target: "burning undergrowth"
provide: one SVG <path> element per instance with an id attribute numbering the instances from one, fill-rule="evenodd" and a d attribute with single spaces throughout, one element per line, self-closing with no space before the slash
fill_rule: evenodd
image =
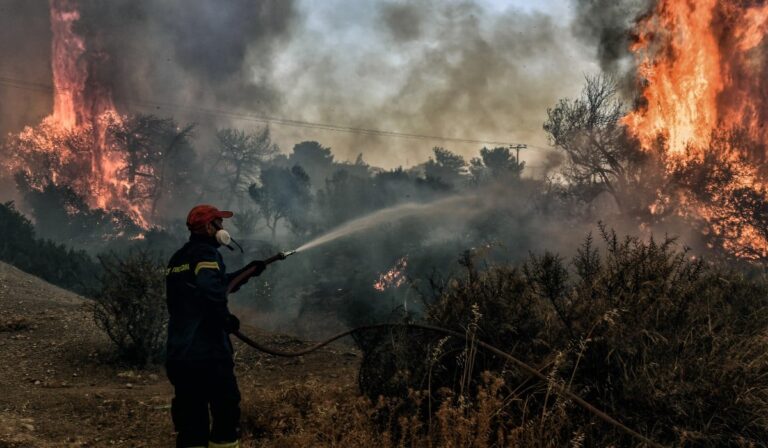
<path id="1" fill-rule="evenodd" d="M 379 292 L 383 292 L 389 288 L 398 288 L 406 283 L 407 279 L 405 272 L 407 265 L 407 256 L 400 258 L 392 268 L 385 272 L 379 275 L 378 280 L 373 284 L 373 288 Z"/>

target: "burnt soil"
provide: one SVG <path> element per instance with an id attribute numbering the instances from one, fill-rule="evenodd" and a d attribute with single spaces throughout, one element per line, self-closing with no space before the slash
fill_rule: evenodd
<path id="1" fill-rule="evenodd" d="M 108 338 L 95 324 L 89 312 L 89 301 L 0 262 L 0 447 L 171 447 L 175 442 L 170 416 L 172 389 L 160 365 L 139 370 L 115 361 Z M 235 346 L 238 377 L 258 387 L 275 388 L 310 380 L 338 384 L 353 389 L 360 356 L 348 347 L 337 345 L 300 358 L 276 358 L 256 352 L 236 341 Z M 302 342 L 287 336 L 263 333 L 245 324 L 242 331 L 275 347 L 286 350 L 304 347 Z"/>

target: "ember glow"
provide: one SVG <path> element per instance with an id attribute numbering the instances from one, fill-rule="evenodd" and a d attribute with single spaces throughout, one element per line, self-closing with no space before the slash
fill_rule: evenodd
<path id="1" fill-rule="evenodd" d="M 667 170 L 671 173 L 716 152 L 717 159 L 734 171 L 727 185 L 714 187 L 707 193 L 708 201 L 703 201 L 688 194 L 678 198 L 681 214 L 699 217 L 710 223 L 711 229 L 725 240 L 722 246 L 736 255 L 751 258 L 768 257 L 768 240 L 759 230 L 740 217 L 739 206 L 729 202 L 730 197 L 747 189 L 766 200 L 764 163 L 768 138 L 768 127 L 764 126 L 768 113 L 768 86 L 765 36 L 768 31 L 768 5 L 748 6 L 751 2 L 731 0 L 659 0 L 653 10 L 636 25 L 636 42 L 632 48 L 637 58 L 639 83 L 642 87 L 641 104 L 624 118 L 624 122 L 646 151 L 655 152 L 661 147 Z"/>
<path id="2" fill-rule="evenodd" d="M 392 268 L 386 272 L 381 274 L 378 279 L 373 285 L 374 289 L 380 292 L 384 292 L 385 290 L 402 286 L 406 280 L 405 272 L 407 265 L 407 256 L 400 258 Z"/>
<path id="3" fill-rule="evenodd" d="M 147 213 L 131 198 L 131 192 L 136 187 L 120 175 L 126 164 L 120 152 L 110 150 L 108 131 L 110 126 L 119 125 L 123 119 L 114 106 L 110 88 L 95 75 L 99 62 L 109 56 L 88 48 L 86 40 L 75 32 L 80 15 L 77 0 L 49 0 L 52 38 L 53 112 L 36 127 L 28 127 L 15 137 L 18 149 L 13 159 L 5 162 L 6 171 L 24 174 L 32 188 L 42 190 L 48 182 L 58 186 L 67 186 L 83 197 L 91 208 L 123 211 L 142 227 L 148 227 Z"/>

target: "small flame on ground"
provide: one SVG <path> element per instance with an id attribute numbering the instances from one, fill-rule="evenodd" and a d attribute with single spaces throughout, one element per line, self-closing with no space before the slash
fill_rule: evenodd
<path id="1" fill-rule="evenodd" d="M 374 289 L 380 292 L 383 292 L 388 289 L 397 288 L 403 285 L 406 281 L 405 271 L 407 267 L 407 255 L 398 260 L 394 266 L 389 270 L 381 274 L 378 279 L 373 285 Z"/>

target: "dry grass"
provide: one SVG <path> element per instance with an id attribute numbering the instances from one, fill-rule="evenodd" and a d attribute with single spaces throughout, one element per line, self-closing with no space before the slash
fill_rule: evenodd
<path id="1" fill-rule="evenodd" d="M 485 371 L 482 385 L 473 399 L 469 400 L 457 395 L 449 389 L 439 390 L 443 400 L 431 413 L 423 417 L 418 413 L 404 414 L 396 411 L 400 408 L 410 408 L 426 402 L 430 394 L 426 391 L 412 391 L 403 399 L 380 399 L 374 403 L 346 388 L 313 380 L 302 384 L 288 384 L 278 389 L 266 389 L 250 383 L 243 383 L 244 446 L 251 447 L 375 447 L 382 448 L 409 447 L 479 448 L 509 446 L 543 447 L 582 446 L 584 435 L 578 432 L 570 433 L 565 429 L 570 405 L 554 397 L 546 412 L 539 415 L 531 415 L 519 422 L 506 415 L 510 402 L 523 400 L 522 396 L 509 397 L 502 379 Z"/>

